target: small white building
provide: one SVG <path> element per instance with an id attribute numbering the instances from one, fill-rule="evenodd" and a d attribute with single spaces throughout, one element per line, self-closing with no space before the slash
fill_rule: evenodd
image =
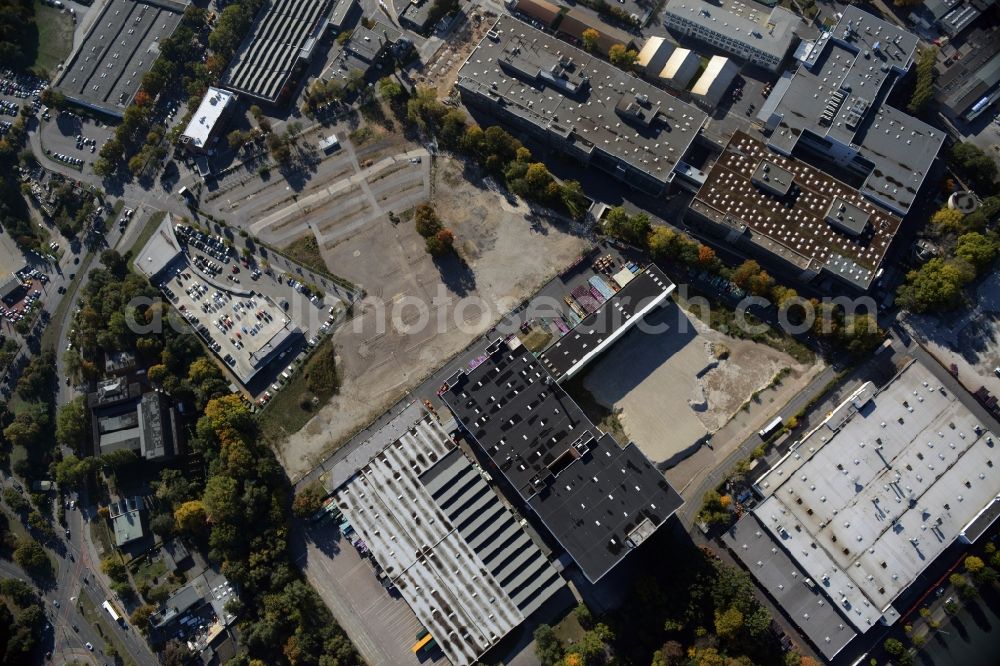
<path id="1" fill-rule="evenodd" d="M 659 74 L 660 80 L 665 84 L 677 90 L 685 90 L 700 68 L 700 58 L 698 54 L 688 49 L 677 48 L 672 53 Z"/>
<path id="2" fill-rule="evenodd" d="M 676 48 L 674 44 L 664 37 L 652 36 L 645 43 L 637 55 L 636 64 L 646 76 L 655 79 L 661 72 Z"/>
<path id="3" fill-rule="evenodd" d="M 180 142 L 193 152 L 200 152 L 207 151 L 210 144 L 214 142 L 221 133 L 230 112 L 235 105 L 236 96 L 232 92 L 218 88 L 210 87 L 206 93 L 180 138 Z"/>
<path id="4" fill-rule="evenodd" d="M 320 140 L 318 145 L 321 152 L 328 154 L 338 150 L 340 146 L 339 138 L 336 134 L 332 134 Z"/>
<path id="5" fill-rule="evenodd" d="M 739 72 L 740 67 L 730 59 L 723 56 L 716 55 L 710 59 L 705 69 L 692 87 L 691 92 L 696 101 L 708 107 L 714 107 L 718 105 L 734 79 Z"/>

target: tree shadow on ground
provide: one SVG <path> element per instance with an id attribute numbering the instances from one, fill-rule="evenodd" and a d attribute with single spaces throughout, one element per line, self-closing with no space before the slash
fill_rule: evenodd
<path id="1" fill-rule="evenodd" d="M 461 297 L 467 296 L 476 289 L 476 280 L 474 272 L 465 260 L 455 252 L 442 257 L 435 257 L 433 261 L 439 272 L 443 284 L 452 292 Z"/>

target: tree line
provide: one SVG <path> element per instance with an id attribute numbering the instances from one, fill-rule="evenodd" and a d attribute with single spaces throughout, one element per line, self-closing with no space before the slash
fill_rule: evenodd
<path id="1" fill-rule="evenodd" d="M 644 213 L 629 214 L 624 207 L 615 207 L 606 213 L 603 223 L 603 230 L 607 235 L 617 238 L 647 251 L 653 259 L 664 265 L 677 264 L 689 270 L 702 270 L 722 277 L 751 295 L 767 299 L 786 315 L 790 324 L 799 325 L 807 321 L 807 307 L 815 314 L 810 331 L 818 337 L 839 345 L 857 357 L 875 348 L 884 337 L 884 333 L 878 326 L 874 313 L 848 314 L 838 305 L 813 299 L 802 299 L 795 289 L 782 285 L 753 259 L 748 259 L 735 267 L 726 266 L 711 248 L 685 235 L 663 226 L 653 226 L 649 217 Z"/>
<path id="2" fill-rule="evenodd" d="M 542 162 L 535 161 L 530 150 L 502 127 L 494 125 L 484 129 L 476 124 L 468 122 L 464 112 L 456 108 L 450 108 L 439 101 L 433 88 L 417 87 L 412 95 L 391 80 L 380 84 L 380 91 L 386 96 L 393 109 L 421 131 L 435 137 L 443 148 L 462 154 L 478 163 L 489 174 L 504 183 L 512 192 L 528 201 L 552 208 L 580 221 L 585 217 L 589 202 L 576 180 L 557 181 Z"/>

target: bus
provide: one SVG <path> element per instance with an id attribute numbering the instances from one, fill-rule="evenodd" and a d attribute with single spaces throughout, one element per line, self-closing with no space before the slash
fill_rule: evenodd
<path id="1" fill-rule="evenodd" d="M 758 433 L 761 438 L 766 441 L 776 434 L 783 424 L 783 419 L 780 416 L 776 417 L 762 429 Z"/>
<path id="2" fill-rule="evenodd" d="M 121 624 L 123 623 L 121 618 L 112 605 L 109 600 L 105 600 L 102 605 L 102 606 L 116 623 Z"/>

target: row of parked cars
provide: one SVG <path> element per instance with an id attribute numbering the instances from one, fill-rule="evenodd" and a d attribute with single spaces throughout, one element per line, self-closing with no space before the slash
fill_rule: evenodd
<path id="1" fill-rule="evenodd" d="M 80 158 L 75 157 L 56 152 L 52 152 L 50 149 L 46 149 L 46 154 L 47 154 L 57 160 L 71 165 L 80 166 L 84 165 L 84 160 Z"/>
<path id="2" fill-rule="evenodd" d="M 177 225 L 175 229 L 178 236 L 182 241 L 194 247 L 204 254 L 226 264 L 230 263 L 230 248 L 221 237 L 208 235 L 186 225 Z"/>

